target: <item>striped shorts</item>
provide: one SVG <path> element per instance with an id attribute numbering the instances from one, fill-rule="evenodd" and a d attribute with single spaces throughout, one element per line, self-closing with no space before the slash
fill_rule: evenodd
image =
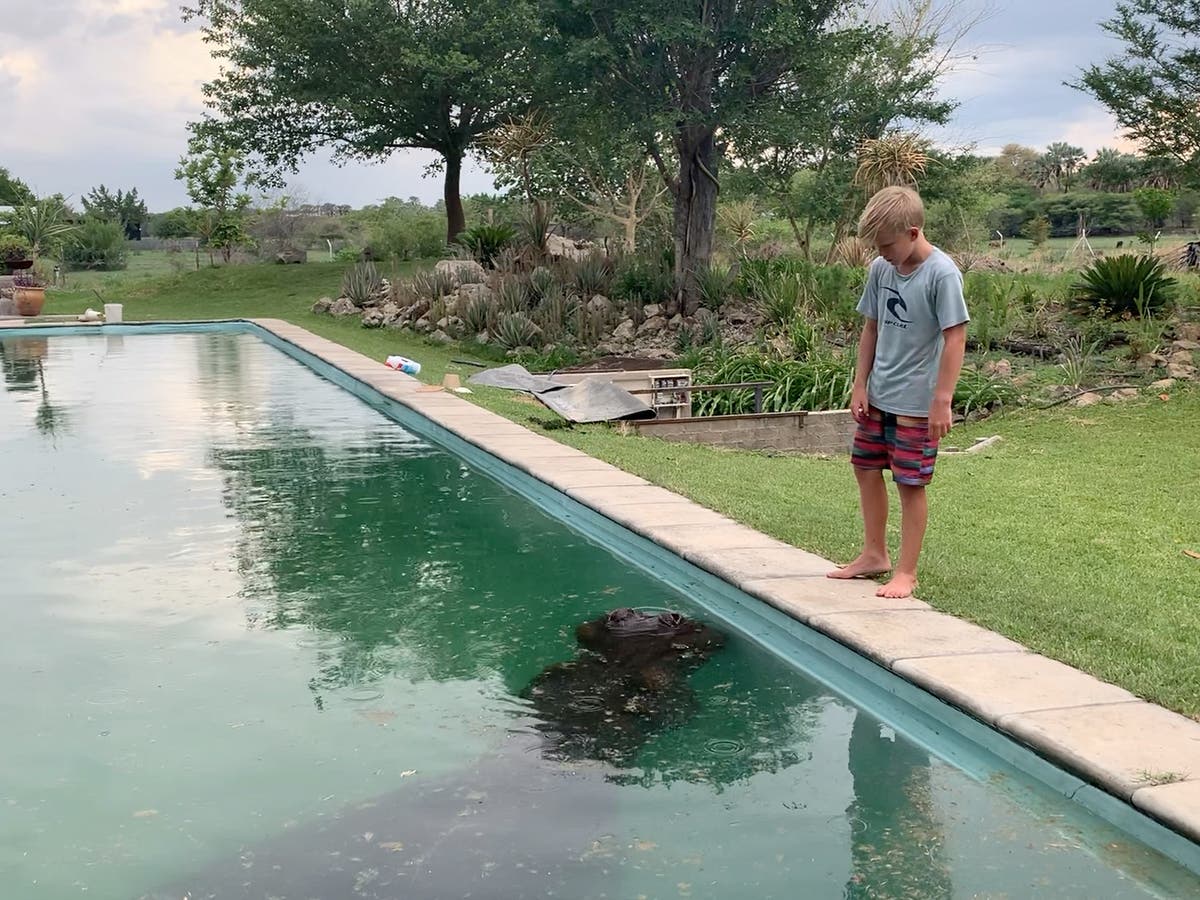
<path id="1" fill-rule="evenodd" d="M 868 418 L 858 424 L 853 440 L 851 462 L 857 468 L 869 470 L 891 469 L 894 483 L 912 486 L 925 486 L 931 482 L 939 443 L 929 438 L 927 424 L 909 425 L 899 423 L 895 414 L 872 409 Z"/>

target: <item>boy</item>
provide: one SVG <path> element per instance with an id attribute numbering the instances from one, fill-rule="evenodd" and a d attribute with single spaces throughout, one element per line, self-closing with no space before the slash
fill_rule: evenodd
<path id="1" fill-rule="evenodd" d="M 879 191 L 868 203 L 858 224 L 859 237 L 875 245 L 880 256 L 872 262 L 858 310 L 865 317 L 850 408 L 857 424 L 851 459 L 859 488 L 865 538 L 863 552 L 849 564 L 829 574 L 831 578 L 847 579 L 885 574 L 892 570 L 886 539 L 888 497 L 882 471 L 890 468 L 901 499 L 901 556 L 891 579 L 875 593 L 888 598 L 910 597 L 917 585 L 917 564 L 927 522 L 926 486 L 931 480 L 939 441 L 951 428 L 951 403 L 964 356 L 968 315 L 963 295 L 962 276 L 952 259 L 928 241 L 923 233 L 924 209 L 919 195 L 909 188 L 891 187 Z"/>

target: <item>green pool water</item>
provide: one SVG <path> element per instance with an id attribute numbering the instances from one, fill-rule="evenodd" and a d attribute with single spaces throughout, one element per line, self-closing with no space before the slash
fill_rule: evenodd
<path id="1" fill-rule="evenodd" d="M 0 896 L 132 898 L 968 898 L 1200 896 L 1200 881 L 1183 867 L 1002 763 L 961 768 L 899 721 L 883 721 L 856 704 L 851 689 L 819 683 L 720 616 L 720 600 L 662 582 L 448 451 L 432 445 L 251 332 L 2 337 L 4 389 L 0 394 L 0 723 Z M 619 606 L 677 609 L 724 632 L 726 646 L 664 689 L 654 715 L 611 707 L 611 684 L 578 685 L 566 710 L 532 699 L 527 687 L 546 668 L 577 657 L 574 626 Z M 555 727 L 583 713 L 596 733 L 564 750 Z"/>

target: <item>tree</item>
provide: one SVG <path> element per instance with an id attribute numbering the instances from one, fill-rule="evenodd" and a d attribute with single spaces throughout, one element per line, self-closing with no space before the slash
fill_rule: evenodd
<path id="1" fill-rule="evenodd" d="M 0 167 L 0 205 L 16 206 L 30 202 L 35 199 L 32 191 L 26 183 L 11 175 L 8 169 Z"/>
<path id="2" fill-rule="evenodd" d="M 1094 96 L 1111 112 L 1128 137 L 1138 142 L 1148 155 L 1171 157 L 1188 167 L 1193 178 L 1200 172 L 1200 119 L 1196 107 L 1196 86 L 1200 81 L 1200 3 L 1163 0 L 1123 0 L 1116 4 L 1116 14 L 1100 26 L 1125 45 L 1123 52 L 1098 65 L 1088 66 L 1071 86 Z"/>
<path id="3" fill-rule="evenodd" d="M 674 231 L 676 299 L 692 307 L 700 303 L 696 274 L 708 268 L 712 253 L 721 159 L 742 140 L 760 117 L 779 107 L 781 97 L 803 86 L 811 71 L 825 65 L 826 58 L 845 60 L 845 54 L 836 47 L 850 4 L 845 0 L 712 0 L 702 3 L 645 4 L 642 0 L 616 0 L 602 5 L 577 3 L 572 0 L 544 0 L 554 42 L 549 58 L 561 62 L 555 90 L 589 107 L 598 120 L 629 124 L 655 164 L 674 201 Z"/>
<path id="4" fill-rule="evenodd" d="M 960 14 L 957 0 L 936 4 L 930 0 L 898 0 L 888 7 L 874 6 L 860 28 L 842 30 L 827 40 L 823 57 L 806 65 L 802 78 L 793 79 L 779 92 L 777 105 L 764 107 L 738 138 L 732 160 L 736 169 L 749 175 L 756 192 L 774 198 L 776 211 L 788 221 L 803 253 L 810 255 L 813 232 L 818 225 L 833 224 L 832 249 L 848 229 L 864 197 L 852 179 L 858 151 L 865 142 L 880 139 L 902 122 L 908 129 L 945 122 L 956 105 L 938 95 L 941 78 L 966 58 L 960 45 L 978 19 Z"/>
<path id="5" fill-rule="evenodd" d="M 536 111 L 504 124 L 488 138 L 489 156 L 498 187 L 517 186 L 530 204 L 552 199 L 558 208 L 615 225 L 627 252 L 636 251 L 638 228 L 658 211 L 667 189 L 655 171 L 646 150 L 621 129 L 600 127 L 557 110 L 554 123 L 541 111 Z"/>
<path id="6" fill-rule="evenodd" d="M 244 226 L 245 211 L 250 201 L 249 195 L 239 190 L 246 168 L 245 160 L 240 152 L 220 144 L 210 136 L 197 135 L 189 143 L 189 154 L 181 159 L 175 174 L 176 179 L 184 181 L 190 198 L 199 208 L 196 223 L 197 231 L 203 243 L 209 247 L 210 263 L 212 259 L 212 248 L 219 248 L 225 262 L 229 263 L 234 247 L 246 241 Z"/>
<path id="7" fill-rule="evenodd" d="M 1139 174 L 1140 162 L 1137 157 L 1111 148 L 1100 148 L 1093 161 L 1083 168 L 1081 174 L 1089 188 L 1096 190 L 1122 193 L 1132 190 Z"/>
<path id="8" fill-rule="evenodd" d="M 155 237 L 166 239 L 181 238 L 193 236 L 197 233 L 198 228 L 196 211 L 187 207 L 177 207 L 164 213 L 152 217 L 152 232 Z"/>
<path id="9" fill-rule="evenodd" d="M 1176 199 L 1174 193 L 1156 188 L 1140 188 L 1134 192 L 1134 200 L 1150 228 L 1161 229 L 1175 208 Z"/>
<path id="10" fill-rule="evenodd" d="M 11 230 L 25 238 L 29 244 L 35 257 L 56 252 L 78 230 L 71 220 L 71 212 L 60 194 L 39 199 L 32 199 L 14 209 L 9 217 L 8 224 Z"/>
<path id="11" fill-rule="evenodd" d="M 137 240 L 141 238 L 143 224 L 148 214 L 145 203 L 139 198 L 137 189 L 133 188 L 127 193 L 119 189 L 115 194 L 110 193 L 103 183 L 82 198 L 85 214 L 119 224 L 128 240 Z"/>
<path id="12" fill-rule="evenodd" d="M 1043 214 L 1029 220 L 1021 227 L 1021 232 L 1031 243 L 1034 248 L 1038 248 L 1045 244 L 1050 235 L 1051 226 L 1049 221 Z"/>
<path id="13" fill-rule="evenodd" d="M 1048 147 L 1045 153 L 1039 160 L 1039 187 L 1045 187 L 1052 184 L 1065 193 L 1069 191 L 1072 178 L 1078 169 L 1080 164 L 1086 157 L 1084 149 L 1062 142 L 1055 142 Z"/>
<path id="14" fill-rule="evenodd" d="M 335 161 L 386 159 L 397 150 L 411 148 L 435 151 L 443 168 L 448 240 L 466 227 L 459 187 L 463 161 L 482 135 L 525 108 L 531 76 L 530 37 L 538 32 L 527 0 L 269 0 L 193 0 L 184 16 L 204 18 L 202 33 L 224 65 L 222 73 L 204 87 L 207 100 L 216 115 L 198 123 L 201 130 L 220 135 L 225 142 L 253 153 L 264 182 L 282 187 L 281 172 L 294 171 L 301 158 L 320 149 L 331 149 Z"/>

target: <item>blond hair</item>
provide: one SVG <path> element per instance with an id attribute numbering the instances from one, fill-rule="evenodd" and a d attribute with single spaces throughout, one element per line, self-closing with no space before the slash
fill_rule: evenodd
<path id="1" fill-rule="evenodd" d="M 925 219 L 924 205 L 918 193 L 909 187 L 892 186 L 881 189 L 869 200 L 859 220 L 858 229 L 859 238 L 874 243 L 880 235 L 886 236 L 901 233 L 913 227 L 923 228 Z"/>

